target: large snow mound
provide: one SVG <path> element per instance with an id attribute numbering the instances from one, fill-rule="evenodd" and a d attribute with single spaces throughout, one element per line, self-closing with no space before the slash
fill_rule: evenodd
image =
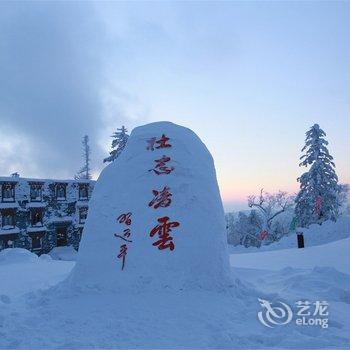
<path id="1" fill-rule="evenodd" d="M 65 247 L 56 247 L 52 249 L 49 253 L 49 257 L 50 255 L 52 259 L 56 260 L 71 261 L 75 261 L 77 256 L 77 251 L 71 246 L 67 246 Z"/>
<path id="2" fill-rule="evenodd" d="M 189 290 L 193 289 L 222 290 L 230 284 L 224 213 L 217 182 L 213 160 L 208 150 L 196 134 L 188 129 L 169 122 L 158 122 L 139 127 L 132 131 L 126 147 L 118 159 L 105 168 L 97 181 L 89 206 L 89 214 L 84 228 L 76 265 L 72 273 L 72 285 L 81 287 L 86 286 L 103 289 L 135 291 L 147 289 Z"/>
<path id="3" fill-rule="evenodd" d="M 31 262 L 35 262 L 38 260 L 38 256 L 35 254 L 25 249 L 19 248 L 9 248 L 1 251 L 0 252 L 0 263 L 1 265 L 10 264 L 17 264 Z"/>

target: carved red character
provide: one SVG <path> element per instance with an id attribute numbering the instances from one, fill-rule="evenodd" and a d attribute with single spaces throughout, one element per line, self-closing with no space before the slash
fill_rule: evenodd
<path id="1" fill-rule="evenodd" d="M 153 246 L 158 246 L 158 249 L 161 250 L 169 248 L 171 251 L 175 249 L 175 246 L 173 241 L 173 237 L 171 237 L 169 233 L 173 230 L 171 229 L 177 227 L 181 224 L 178 222 L 169 222 L 169 217 L 165 216 L 165 217 L 158 218 L 158 221 L 159 225 L 158 225 L 152 229 L 150 233 L 150 237 L 152 237 L 156 234 L 158 234 L 159 240 L 153 243 Z"/>
<path id="2" fill-rule="evenodd" d="M 128 247 L 126 246 L 128 245 L 124 244 L 120 246 L 120 251 L 117 257 L 120 259 L 122 259 L 122 268 L 121 268 L 123 271 L 125 264 L 125 259 L 127 252 Z"/>
<path id="3" fill-rule="evenodd" d="M 121 214 L 117 219 L 118 222 L 120 223 L 124 223 L 128 226 L 131 225 L 131 218 L 132 214 L 133 213 L 129 212 L 125 214 Z"/>
<path id="4" fill-rule="evenodd" d="M 160 207 L 168 207 L 171 203 L 172 200 L 171 199 L 172 194 L 169 192 L 170 188 L 166 186 L 160 191 L 154 190 L 152 192 L 155 197 L 153 199 L 148 205 L 150 207 L 154 207 L 152 208 L 157 209 Z"/>
<path id="5" fill-rule="evenodd" d="M 166 142 L 170 139 L 163 134 L 162 135 L 162 136 L 158 141 L 156 137 L 153 137 L 147 140 L 147 145 L 146 149 L 149 150 L 154 151 L 155 148 L 157 149 L 173 147 L 171 145 Z M 155 144 L 157 144 L 157 146 L 155 147 Z"/>
<path id="6" fill-rule="evenodd" d="M 167 144 L 167 141 L 170 139 L 167 137 L 163 134 L 162 133 L 162 137 L 158 140 L 155 142 L 159 145 L 155 147 L 158 149 L 162 148 L 166 148 L 173 147 L 169 144 Z"/>
<path id="7" fill-rule="evenodd" d="M 174 169 L 174 167 L 169 167 L 165 164 L 171 160 L 171 158 L 164 155 L 163 155 L 161 159 L 155 160 L 155 162 L 156 164 L 154 169 L 150 169 L 149 171 L 154 171 L 157 175 L 166 174 L 170 174 Z"/>
<path id="8" fill-rule="evenodd" d="M 131 234 L 131 230 L 129 229 L 124 229 L 123 234 L 124 235 L 115 234 L 113 235 L 117 238 L 120 238 L 125 241 L 127 242 L 131 242 L 133 241 L 126 238 L 129 238 Z"/>
<path id="9" fill-rule="evenodd" d="M 147 142 L 148 144 L 146 149 L 149 150 L 154 151 L 154 146 L 156 142 L 156 137 L 152 137 L 152 138 L 147 140 Z"/>

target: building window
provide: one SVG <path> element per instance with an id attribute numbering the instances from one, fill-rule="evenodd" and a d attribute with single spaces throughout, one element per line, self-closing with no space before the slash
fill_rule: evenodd
<path id="1" fill-rule="evenodd" d="M 0 249 L 2 249 L 13 248 L 14 246 L 14 241 L 5 239 L 6 240 L 1 240 L 0 243 Z"/>
<path id="2" fill-rule="evenodd" d="M 31 201 L 41 201 L 42 199 L 42 185 L 38 184 L 31 184 L 30 187 L 30 197 Z"/>
<path id="3" fill-rule="evenodd" d="M 2 218 L 2 228 L 7 229 L 11 229 L 15 227 L 15 218 L 14 214 L 8 213 L 3 213 Z"/>
<path id="4" fill-rule="evenodd" d="M 56 196 L 57 200 L 66 200 L 66 185 L 64 184 L 57 184 L 56 187 Z"/>
<path id="5" fill-rule="evenodd" d="M 32 226 L 43 226 L 43 215 L 42 210 L 34 210 L 32 211 L 31 212 L 31 222 Z"/>
<path id="6" fill-rule="evenodd" d="M 3 184 L 2 187 L 2 201 L 5 202 L 14 202 L 15 200 L 15 185 L 13 184 Z"/>
<path id="7" fill-rule="evenodd" d="M 87 207 L 83 207 L 79 209 L 79 222 L 80 224 L 84 224 L 86 220 L 88 211 L 88 208 Z"/>
<path id="8" fill-rule="evenodd" d="M 56 233 L 57 237 L 56 246 L 67 246 L 68 241 L 67 236 L 67 228 L 65 227 L 60 227 L 56 228 Z"/>
<path id="9" fill-rule="evenodd" d="M 32 250 L 42 249 L 42 237 L 39 235 L 34 235 L 31 237 L 32 243 Z"/>
<path id="10" fill-rule="evenodd" d="M 87 200 L 88 198 L 88 185 L 86 184 L 83 184 L 79 185 L 79 199 L 82 200 Z"/>

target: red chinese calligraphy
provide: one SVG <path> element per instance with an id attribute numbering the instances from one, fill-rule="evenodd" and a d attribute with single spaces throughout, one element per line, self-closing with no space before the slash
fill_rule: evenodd
<path id="1" fill-rule="evenodd" d="M 159 240 L 153 243 L 153 246 L 158 246 L 158 249 L 161 250 L 169 248 L 171 251 L 175 249 L 175 246 L 173 241 L 173 237 L 168 234 L 173 230 L 171 229 L 177 227 L 181 224 L 178 222 L 169 222 L 169 217 L 165 216 L 165 217 L 158 218 L 157 222 L 158 220 L 159 225 L 158 225 L 152 229 L 150 233 L 150 237 L 152 237 L 156 234 L 158 234 Z"/>
<path id="2" fill-rule="evenodd" d="M 117 259 L 122 259 L 122 268 L 121 268 L 123 271 L 125 264 L 125 257 L 127 253 L 127 250 L 128 248 L 126 244 L 124 244 L 120 246 L 120 251 L 117 257 L 119 258 Z"/>
<path id="3" fill-rule="evenodd" d="M 133 213 L 129 212 L 125 214 L 121 214 L 117 219 L 118 222 L 120 223 L 124 223 L 129 226 L 130 224 L 131 226 L 131 218 L 132 214 Z"/>
<path id="4" fill-rule="evenodd" d="M 131 219 L 132 213 L 130 212 L 126 212 L 128 213 L 121 214 L 117 219 L 118 222 L 127 226 L 130 226 L 132 222 Z M 122 268 L 121 268 L 123 271 L 125 264 L 125 259 L 127 252 L 128 247 L 127 244 L 122 244 L 120 247 L 120 251 L 118 255 L 117 254 L 118 259 L 122 259 Z M 131 243 L 133 241 L 127 238 L 129 238 L 131 234 L 131 229 L 129 228 L 125 228 L 122 234 L 119 234 L 115 233 L 114 236 L 123 240 L 123 241 Z"/>
<path id="5" fill-rule="evenodd" d="M 154 146 L 156 142 L 156 137 L 152 137 L 152 138 L 147 140 L 147 142 L 148 144 L 146 149 L 149 150 L 154 151 Z"/>
<path id="6" fill-rule="evenodd" d="M 160 191 L 154 190 L 152 192 L 154 196 L 155 196 L 151 202 L 148 203 L 149 207 L 154 207 L 152 208 L 157 209 L 160 207 L 168 207 L 171 203 L 172 200 L 171 199 L 172 194 L 169 192 L 170 188 L 166 186 Z"/>
<path id="7" fill-rule="evenodd" d="M 131 230 L 129 229 L 124 229 L 123 234 L 124 235 L 115 234 L 113 235 L 117 238 L 120 238 L 125 241 L 127 242 L 131 242 L 133 241 L 126 238 L 129 238 L 131 234 Z"/>
<path id="8" fill-rule="evenodd" d="M 158 175 L 166 174 L 170 174 L 174 169 L 174 167 L 170 167 L 165 164 L 171 160 L 171 158 L 164 155 L 163 155 L 161 159 L 155 160 L 155 162 L 156 164 L 154 168 L 149 170 L 149 171 L 153 171 Z"/>
<path id="9" fill-rule="evenodd" d="M 173 147 L 172 146 L 171 144 L 167 143 L 169 140 L 170 139 L 163 134 L 162 135 L 162 136 L 158 141 L 156 137 L 153 137 L 147 140 L 147 145 L 146 149 L 149 150 L 154 151 L 155 148 L 157 149 Z M 155 144 L 157 144 L 157 146 L 155 147 Z"/>
<path id="10" fill-rule="evenodd" d="M 169 144 L 167 144 L 167 141 L 170 139 L 167 137 L 163 134 L 162 133 L 162 137 L 158 140 L 155 142 L 160 145 L 155 147 L 158 149 L 163 148 L 168 148 L 173 147 Z"/>

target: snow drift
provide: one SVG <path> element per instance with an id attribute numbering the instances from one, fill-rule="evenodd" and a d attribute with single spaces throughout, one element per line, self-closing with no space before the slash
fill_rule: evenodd
<path id="1" fill-rule="evenodd" d="M 0 265 L 5 264 L 17 264 L 31 262 L 37 262 L 38 258 L 39 257 L 35 254 L 25 249 L 19 248 L 10 248 L 0 251 Z"/>
<path id="2" fill-rule="evenodd" d="M 77 252 L 72 246 L 66 246 L 62 247 L 56 247 L 51 250 L 48 255 L 53 259 L 55 260 L 74 261 L 76 260 Z"/>
<path id="3" fill-rule="evenodd" d="M 133 129 L 126 147 L 118 159 L 106 167 L 97 181 L 90 203 L 89 212 L 83 233 L 76 265 L 70 278 L 71 285 L 99 289 L 136 291 L 145 289 L 190 290 L 198 289 L 215 290 L 222 290 L 230 284 L 228 256 L 226 241 L 224 213 L 218 187 L 213 160 L 208 150 L 195 133 L 188 129 L 169 122 L 157 122 Z"/>

